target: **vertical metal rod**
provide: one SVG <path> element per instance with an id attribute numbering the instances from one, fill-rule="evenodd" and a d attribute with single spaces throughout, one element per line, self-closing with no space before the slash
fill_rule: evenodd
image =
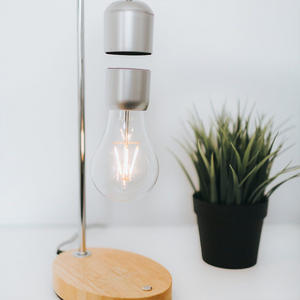
<path id="1" fill-rule="evenodd" d="M 87 254 L 86 247 L 86 196 L 85 173 L 85 101 L 84 78 L 84 0 L 78 0 L 78 61 L 78 85 L 79 107 L 79 142 L 80 168 L 79 166 L 80 174 L 80 217 L 79 240 L 79 249 L 78 254 L 84 256 Z"/>

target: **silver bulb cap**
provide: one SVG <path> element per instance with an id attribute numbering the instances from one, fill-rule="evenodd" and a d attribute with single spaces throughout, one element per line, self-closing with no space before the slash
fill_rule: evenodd
<path id="1" fill-rule="evenodd" d="M 134 55 L 148 55 L 152 54 L 153 42 L 153 32 L 154 16 L 153 12 L 149 6 L 143 2 L 127 1 L 117 1 L 108 6 L 104 14 L 104 49 L 107 54 Z"/>
<path id="2" fill-rule="evenodd" d="M 111 110 L 146 111 L 149 105 L 150 83 L 151 74 L 150 70 L 144 69 L 113 68 L 106 69 L 106 82 L 105 99 L 107 107 Z"/>

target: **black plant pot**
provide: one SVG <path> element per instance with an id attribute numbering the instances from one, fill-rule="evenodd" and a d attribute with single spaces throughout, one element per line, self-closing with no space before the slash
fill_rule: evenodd
<path id="1" fill-rule="evenodd" d="M 257 259 L 258 251 L 263 221 L 267 214 L 268 198 L 261 204 L 247 206 L 243 205 L 238 206 L 230 205 L 232 206 L 207 203 L 199 199 L 194 196 L 194 210 L 197 215 L 203 260 L 209 264 L 218 267 L 230 269 L 239 269 L 246 268 L 256 265 Z"/>

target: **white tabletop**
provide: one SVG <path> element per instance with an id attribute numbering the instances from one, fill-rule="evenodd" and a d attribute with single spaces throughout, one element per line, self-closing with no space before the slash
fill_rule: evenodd
<path id="1" fill-rule="evenodd" d="M 217 299 L 240 300 L 300 300 L 300 226 L 292 225 L 264 225 L 260 248 L 258 264 L 254 267 L 242 270 L 227 270 L 214 267 L 203 262 L 201 258 L 198 232 L 196 226 L 172 227 L 124 227 L 96 228 L 88 230 L 87 236 L 87 242 L 90 247 L 108 247 L 131 251 L 150 257 L 163 265 L 171 272 L 173 279 L 173 300 L 196 300 L 200 299 L 209 300 Z M 0 228 L 0 300 L 58 300 L 52 289 L 51 276 L 51 268 L 52 262 L 56 255 L 56 246 L 74 233 L 74 228 L 70 227 L 42 227 L 38 228 L 32 227 L 23 228 L 19 227 Z M 74 243 L 72 248 L 77 247 Z"/>

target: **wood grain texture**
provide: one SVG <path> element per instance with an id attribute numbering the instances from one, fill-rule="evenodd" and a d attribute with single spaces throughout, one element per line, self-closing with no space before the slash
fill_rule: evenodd
<path id="1" fill-rule="evenodd" d="M 75 250 L 64 252 L 57 256 L 53 263 L 53 284 L 54 290 L 58 296 L 65 300 L 135 300 L 139 299 L 156 300 L 172 300 L 172 278 L 168 270 L 156 262 L 146 257 L 126 251 L 112 249 L 98 248 L 89 248 L 93 255 L 83 258 L 76 258 L 72 254 Z M 143 291 L 142 287 L 146 285 L 152 286 L 152 291 Z"/>

